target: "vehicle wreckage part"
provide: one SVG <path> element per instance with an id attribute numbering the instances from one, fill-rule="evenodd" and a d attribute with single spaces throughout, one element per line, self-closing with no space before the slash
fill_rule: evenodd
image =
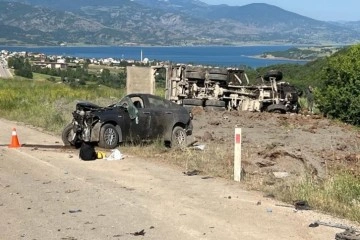
<path id="1" fill-rule="evenodd" d="M 99 146 L 103 148 L 110 149 L 116 148 L 118 146 L 119 142 L 119 135 L 117 131 L 115 126 L 111 124 L 106 124 L 104 125 L 103 125 L 100 131 Z"/>
<path id="2" fill-rule="evenodd" d="M 217 100 L 206 100 L 205 105 L 205 111 L 225 111 L 226 109 L 226 105 L 225 101 Z"/>
<path id="3" fill-rule="evenodd" d="M 282 80 L 283 76 L 282 72 L 277 70 L 271 70 L 267 72 L 264 76 L 264 80 L 269 81 L 270 81 L 271 78 L 275 78 L 276 80 L 277 81 Z"/>
<path id="4" fill-rule="evenodd" d="M 218 100 L 206 100 L 205 105 L 206 106 L 221 107 L 225 107 L 226 105 L 224 101 Z"/>
<path id="5" fill-rule="evenodd" d="M 285 105 L 279 104 L 273 104 L 269 106 L 268 106 L 266 110 L 266 111 L 274 113 L 281 113 L 283 114 L 287 112 L 287 109 Z"/>
<path id="6" fill-rule="evenodd" d="M 179 126 L 175 126 L 172 132 L 171 148 L 172 147 L 174 148 L 179 147 L 186 147 L 187 145 L 187 134 L 185 129 Z"/>
<path id="7" fill-rule="evenodd" d="M 205 78 L 205 73 L 199 72 L 186 72 L 186 74 L 185 74 L 187 78 L 192 79 L 201 79 Z"/>
<path id="8" fill-rule="evenodd" d="M 209 74 L 209 80 L 220 81 L 227 81 L 228 77 L 227 75 L 219 74 Z"/>
<path id="9" fill-rule="evenodd" d="M 65 146 L 74 146 L 75 144 L 74 139 L 75 141 L 75 134 L 73 130 L 73 123 L 70 123 L 63 129 L 62 134 L 62 140 Z"/>
<path id="10" fill-rule="evenodd" d="M 353 229 L 346 229 L 345 231 L 340 233 L 336 233 L 335 238 L 337 240 L 360 240 L 360 232 L 357 231 Z"/>
<path id="11" fill-rule="evenodd" d="M 201 99 L 183 99 L 183 105 L 199 106 L 203 106 L 203 102 L 205 102 Z"/>

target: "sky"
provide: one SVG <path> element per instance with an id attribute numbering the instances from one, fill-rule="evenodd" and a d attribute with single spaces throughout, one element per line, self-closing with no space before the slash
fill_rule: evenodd
<path id="1" fill-rule="evenodd" d="M 225 4 L 232 6 L 241 6 L 246 5 L 252 3 L 265 3 L 279 7 L 285 10 L 318 20 L 327 21 L 360 21 L 360 0 L 199 0 L 212 5 Z"/>

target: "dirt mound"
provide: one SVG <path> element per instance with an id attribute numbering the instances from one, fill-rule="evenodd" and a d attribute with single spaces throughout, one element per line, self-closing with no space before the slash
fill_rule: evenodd
<path id="1" fill-rule="evenodd" d="M 335 122 L 317 115 L 287 114 L 283 114 L 234 111 L 228 112 L 205 111 L 201 108 L 193 109 L 194 121 L 194 139 L 211 147 L 213 146 L 220 147 L 224 151 L 233 152 L 234 128 L 242 128 L 242 158 L 244 171 L 249 174 L 257 174 L 264 175 L 273 174 L 284 177 L 301 177 L 305 174 L 313 176 L 315 178 L 324 177 L 327 173 L 327 169 L 332 166 L 338 164 L 342 164 L 348 166 L 355 171 L 360 169 L 360 164 L 359 131 L 348 125 Z"/>

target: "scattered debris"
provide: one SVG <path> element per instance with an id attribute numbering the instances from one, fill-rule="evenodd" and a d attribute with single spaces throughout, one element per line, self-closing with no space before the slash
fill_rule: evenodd
<path id="1" fill-rule="evenodd" d="M 276 164 L 275 162 L 267 161 L 264 161 L 260 162 L 256 162 L 256 165 L 261 168 L 274 166 Z"/>
<path id="2" fill-rule="evenodd" d="M 284 207 L 293 208 L 294 206 L 293 205 L 279 204 L 275 204 L 275 206 Z"/>
<path id="3" fill-rule="evenodd" d="M 190 171 L 184 172 L 182 173 L 188 176 L 193 176 L 198 175 L 202 172 L 198 170 L 192 170 L 194 171 Z"/>
<path id="4" fill-rule="evenodd" d="M 289 177 L 290 174 L 287 172 L 273 172 L 273 174 L 275 177 L 276 178 L 280 179 L 284 178 Z"/>
<path id="5" fill-rule="evenodd" d="M 336 233 L 335 238 L 337 240 L 360 240 L 360 232 L 357 231 L 353 229 L 346 229 L 345 231 L 340 233 Z"/>
<path id="6" fill-rule="evenodd" d="M 82 212 L 82 210 L 78 209 L 76 210 L 69 210 L 69 213 L 77 213 Z"/>
<path id="7" fill-rule="evenodd" d="M 145 231 L 143 228 L 142 230 L 138 232 L 130 233 L 131 235 L 138 236 L 144 236 L 146 232 Z"/>
<path id="8" fill-rule="evenodd" d="M 325 226 L 337 228 L 347 230 L 351 230 L 355 231 L 355 229 L 351 227 L 341 224 L 328 222 L 323 222 L 318 220 L 314 222 L 309 225 L 309 227 L 315 228 L 316 227 L 321 226 L 319 225 Z"/>
<path id="9" fill-rule="evenodd" d="M 267 194 L 263 196 L 266 198 L 270 198 L 274 199 L 275 197 L 275 195 L 270 193 L 271 194 Z"/>
<path id="10" fill-rule="evenodd" d="M 111 150 L 111 155 L 110 153 L 109 157 L 104 158 L 105 160 L 112 161 L 120 160 L 124 158 L 124 157 L 118 149 L 115 149 Z"/>
<path id="11" fill-rule="evenodd" d="M 208 176 L 204 176 L 206 177 L 204 177 L 200 178 L 205 180 L 208 179 L 212 179 L 214 177 Z"/>
<path id="12" fill-rule="evenodd" d="M 75 190 L 66 190 L 65 193 L 73 193 L 81 190 L 77 189 Z"/>
<path id="13" fill-rule="evenodd" d="M 298 210 L 310 210 L 311 208 L 308 203 L 307 201 L 302 200 L 298 200 L 294 202 L 295 209 Z"/>
<path id="14" fill-rule="evenodd" d="M 200 150 L 203 151 L 205 149 L 205 145 L 195 145 L 189 148 L 196 150 Z"/>

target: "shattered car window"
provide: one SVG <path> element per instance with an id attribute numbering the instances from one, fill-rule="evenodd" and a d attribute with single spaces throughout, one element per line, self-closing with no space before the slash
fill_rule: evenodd
<path id="1" fill-rule="evenodd" d="M 134 105 L 130 98 L 128 97 L 126 97 L 116 104 L 116 105 L 120 107 L 126 108 L 129 114 L 131 120 L 132 119 L 136 119 L 138 116 L 138 110 Z"/>

